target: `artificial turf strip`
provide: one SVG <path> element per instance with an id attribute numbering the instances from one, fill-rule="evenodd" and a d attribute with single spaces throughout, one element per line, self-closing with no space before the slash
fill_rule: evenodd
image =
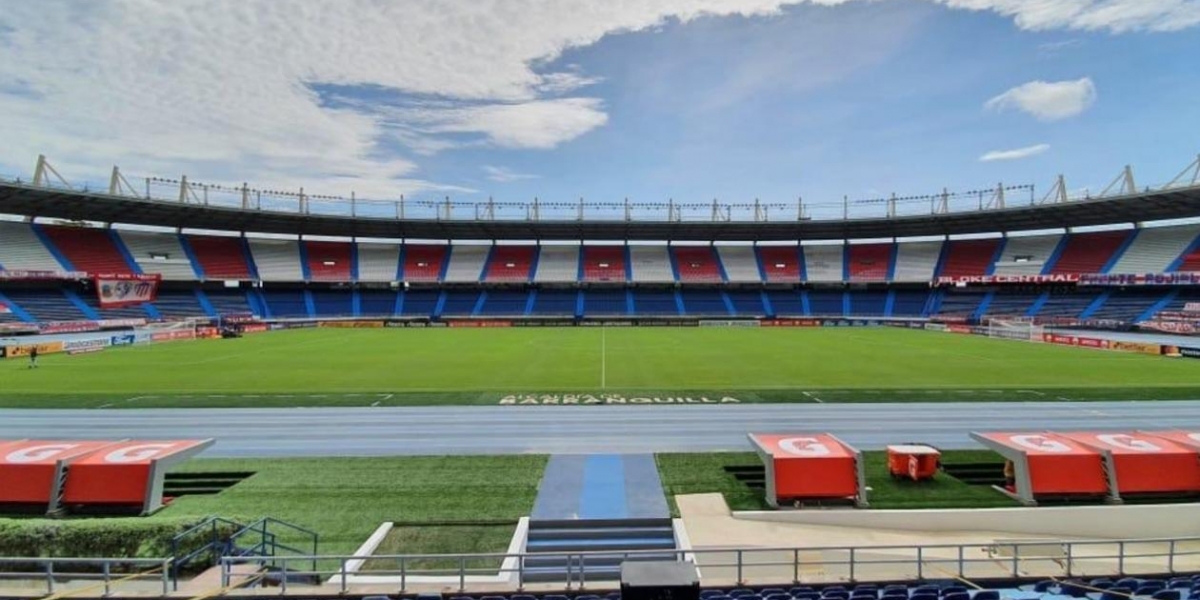
<path id="1" fill-rule="evenodd" d="M 329 406 L 495 404 L 509 396 L 530 394 L 623 395 L 627 397 L 733 397 L 745 402 L 822 402 L 1186 399 L 1200 397 L 1200 361 L 1177 359 L 893 328 L 575 328 L 447 329 L 321 329 L 274 332 L 232 340 L 207 340 L 112 349 L 88 355 L 43 355 L 40 369 L 32 370 L 22 360 L 0 360 L 0 407 L 87 407 L 96 408 L 270 406 Z"/>
<path id="2" fill-rule="evenodd" d="M 934 480 L 921 483 L 892 479 L 888 472 L 886 453 L 879 451 L 864 452 L 864 469 L 871 507 L 875 509 L 982 508 L 1018 506 L 1015 502 L 987 486 L 968 485 L 944 473 L 938 473 Z M 674 499 L 675 495 L 706 493 L 722 493 L 731 510 L 769 510 L 761 491 L 750 488 L 726 471 L 725 467 L 763 466 L 759 456 L 752 452 L 730 453 L 665 453 L 656 455 L 659 472 L 674 516 L 678 516 L 678 509 Z M 984 460 L 995 461 L 997 456 L 987 451 L 944 451 L 943 462 Z"/>
<path id="3" fill-rule="evenodd" d="M 247 518 L 272 517 L 319 532 L 321 555 L 351 555 L 383 522 L 426 523 L 438 525 L 478 521 L 515 522 L 531 512 L 547 457 L 538 455 L 499 456 L 275 459 L 198 459 L 187 463 L 178 470 L 189 472 L 254 471 L 256 475 L 214 496 L 183 496 L 150 519 L 198 515 L 239 515 Z M 461 537 L 458 527 L 428 527 L 423 535 L 409 539 L 411 546 L 394 548 L 408 554 L 458 552 L 505 552 L 508 542 L 507 536 L 494 533 L 482 541 Z M 288 536 L 293 541 L 303 538 Z"/>
<path id="4" fill-rule="evenodd" d="M 375 551 L 375 556 L 414 554 L 414 548 L 419 548 L 421 554 L 497 554 L 506 552 L 516 528 L 516 523 L 501 525 L 468 524 L 464 525 L 399 525 L 393 528 Z M 403 566 L 399 560 L 378 558 L 366 561 L 361 569 L 365 571 L 410 572 L 414 570 L 445 569 L 448 573 L 456 574 L 460 565 L 466 569 L 481 569 L 476 573 L 467 573 L 473 575 L 495 573 L 503 561 L 502 557 L 479 557 L 460 561 L 425 558 L 406 560 Z"/>

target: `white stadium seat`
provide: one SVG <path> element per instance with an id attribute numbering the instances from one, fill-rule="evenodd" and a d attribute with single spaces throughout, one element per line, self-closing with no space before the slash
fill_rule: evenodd
<path id="1" fill-rule="evenodd" d="M 1190 225 L 1172 227 L 1146 228 L 1141 230 L 1125 252 L 1112 267 L 1109 272 L 1116 274 L 1158 273 L 1163 272 L 1184 252 L 1200 233 L 1200 226 Z"/>
<path id="2" fill-rule="evenodd" d="M 358 277 L 359 281 L 376 282 L 388 282 L 396 280 L 398 271 L 400 248 L 398 244 L 370 243 L 358 243 Z"/>
<path id="3" fill-rule="evenodd" d="M 476 282 L 480 281 L 485 263 L 490 252 L 491 247 L 487 245 L 464 245 L 454 245 L 451 250 L 449 262 L 444 281 L 449 282 Z"/>
<path id="4" fill-rule="evenodd" d="M 927 241 L 925 242 L 902 242 L 897 244 L 896 265 L 892 281 L 905 282 L 927 282 L 932 280 L 942 249 L 943 241 Z"/>
<path id="5" fill-rule="evenodd" d="M 994 265 L 994 275 L 1037 275 L 1041 273 L 1062 239 L 1061 234 L 1021 237 L 1009 237 L 1006 242 L 1000 258 Z"/>
<path id="6" fill-rule="evenodd" d="M 0 267 L 9 270 L 32 270 L 51 271 L 62 270 L 62 266 L 36 236 L 28 224 L 18 222 L 0 221 Z"/>
<path id="7" fill-rule="evenodd" d="M 733 282 L 762 282 L 762 277 L 759 271 L 755 250 L 753 246 L 716 246 L 717 251 L 728 281 Z"/>
<path id="8" fill-rule="evenodd" d="M 298 240 L 265 239 L 261 238 L 247 238 L 260 280 L 265 281 L 294 282 L 303 280 L 303 271 L 301 265 Z"/>
<path id="9" fill-rule="evenodd" d="M 149 232 L 118 230 L 121 239 L 142 271 L 149 274 L 157 273 L 162 275 L 163 279 L 184 281 L 196 279 L 195 271 L 176 234 L 161 232 Z"/>
<path id="10" fill-rule="evenodd" d="M 541 246 L 534 281 L 539 282 L 574 282 L 578 279 L 579 273 L 580 247 L 573 245 L 562 246 L 554 245 L 552 246 Z"/>
<path id="11" fill-rule="evenodd" d="M 675 280 L 666 246 L 630 245 L 629 250 L 632 269 L 632 282 L 674 282 Z"/>
<path id="12" fill-rule="evenodd" d="M 824 282 L 843 281 L 844 245 L 810 245 L 802 247 L 805 261 L 805 273 L 808 281 Z"/>

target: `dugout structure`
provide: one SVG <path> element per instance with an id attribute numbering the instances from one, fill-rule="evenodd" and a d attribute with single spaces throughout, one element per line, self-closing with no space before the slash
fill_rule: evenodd
<path id="1" fill-rule="evenodd" d="M 981 433 L 971 432 L 971 437 L 989 449 L 993 450 L 1013 464 L 1013 480 L 1011 485 L 995 488 L 1026 505 L 1032 506 L 1044 499 L 1076 497 L 1106 497 L 1110 492 L 1103 458 L 1099 452 L 1081 443 L 1059 434 L 1047 432 L 1003 432 Z"/>
<path id="2" fill-rule="evenodd" d="M 868 506 L 863 460 L 859 451 L 831 434 L 824 433 L 778 434 L 751 433 L 747 437 L 763 461 L 765 469 L 766 501 L 774 507 L 822 501 L 849 501 L 860 508 Z"/>
<path id="3" fill-rule="evenodd" d="M 150 514 L 164 506 L 163 489 L 167 471 L 211 446 L 215 441 L 208 440 L 122 440 L 118 441 L 38 440 L 0 441 L 0 510 L 7 512 L 34 512 L 50 514 L 66 511 L 94 514 Z"/>
<path id="4" fill-rule="evenodd" d="M 1194 446 L 1189 447 L 1157 434 L 1136 432 L 1103 433 L 1077 432 L 1064 435 L 1099 452 L 1104 458 L 1110 489 L 1110 497 L 1119 502 L 1124 494 L 1142 495 L 1149 494 L 1200 494 L 1200 454 Z"/>

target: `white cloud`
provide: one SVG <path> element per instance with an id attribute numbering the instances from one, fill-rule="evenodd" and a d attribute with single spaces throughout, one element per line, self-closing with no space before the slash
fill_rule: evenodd
<path id="1" fill-rule="evenodd" d="M 1097 94 L 1095 85 L 1090 78 L 1086 77 L 1077 80 L 1056 82 L 1034 81 L 1017 86 L 985 102 L 985 108 L 992 110 L 1018 109 L 1044 121 L 1055 121 L 1075 116 L 1083 112 L 1095 102 Z"/>
<path id="2" fill-rule="evenodd" d="M 978 159 L 982 162 L 1006 161 L 1023 159 L 1042 154 L 1050 149 L 1050 145 L 1046 144 L 1039 144 L 1031 146 L 1008 150 L 998 150 L 987 152 Z"/>
<path id="3" fill-rule="evenodd" d="M 502 166 L 484 165 L 482 168 L 486 175 L 487 179 L 495 182 L 504 183 L 538 178 L 540 176 L 517 172 Z"/>
<path id="4" fill-rule="evenodd" d="M 585 47 L 608 35 L 655 28 L 673 19 L 685 22 L 707 16 L 771 17 L 790 4 L 835 5 L 857 0 L 657 0 L 652 2 L 603 0 L 410 0 L 384 3 L 371 0 L 95 0 L 89 3 L 70 0 L 0 0 L 0 82 L 10 82 L 0 89 L 0 165 L 27 165 L 40 153 L 48 154 L 68 177 L 102 178 L 109 164 L 120 163 L 132 174 L 188 174 L 198 179 L 280 185 L 302 182 L 315 193 L 396 194 L 451 186 L 422 179 L 419 164 L 397 158 L 397 144 L 418 156 L 461 146 L 550 149 L 604 125 L 608 118 L 601 100 L 578 94 L 597 79 L 567 66 L 544 72 L 567 49 Z M 1200 3 L 1195 0 L 930 0 L 953 8 L 996 12 L 1026 29 L 1173 31 L 1200 23 Z M 360 86 L 398 95 L 444 99 L 446 104 L 398 113 L 328 105 L 316 86 Z"/>

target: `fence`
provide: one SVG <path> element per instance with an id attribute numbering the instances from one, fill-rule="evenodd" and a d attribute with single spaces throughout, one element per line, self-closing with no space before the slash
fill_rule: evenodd
<path id="1" fill-rule="evenodd" d="M 1144 575 L 1200 572 L 1200 538 L 1103 541 L 999 540 L 989 544 L 856 547 L 727 548 L 675 550 L 675 560 L 696 562 L 704 586 L 808 584 L 847 582 L 940 579 L 985 579 Z M 279 579 L 282 594 L 287 592 L 289 577 L 328 580 L 345 592 L 365 575 L 373 585 L 390 576 L 402 592 L 421 584 L 457 585 L 458 591 L 467 591 L 468 585 L 486 578 L 486 589 L 510 588 L 523 591 L 529 582 L 526 559 L 555 559 L 566 565 L 560 577 L 548 579 L 542 569 L 536 583 L 570 589 L 588 586 L 587 565 L 620 560 L 659 559 L 672 551 L 654 551 L 511 554 L 415 555 L 371 556 L 373 564 L 393 563 L 395 567 L 356 573 L 347 568 L 354 556 L 284 557 L 268 560 L 233 557 L 222 558 L 223 584 L 228 584 L 236 565 L 269 565 L 285 573 Z M 314 560 L 331 567 L 312 571 L 292 570 L 292 566 L 311 566 Z M 500 564 L 510 566 L 475 566 Z"/>
<path id="2" fill-rule="evenodd" d="M 155 590 L 161 589 L 161 595 L 166 596 L 170 590 L 172 559 L 84 558 L 40 558 L 0 557 L 0 596 L 7 592 L 5 582 L 18 581 L 44 585 L 45 594 L 71 595 L 80 594 L 94 597 L 100 595 L 92 592 L 101 591 L 103 596 L 111 595 L 115 585 L 131 582 L 152 583 Z"/>

